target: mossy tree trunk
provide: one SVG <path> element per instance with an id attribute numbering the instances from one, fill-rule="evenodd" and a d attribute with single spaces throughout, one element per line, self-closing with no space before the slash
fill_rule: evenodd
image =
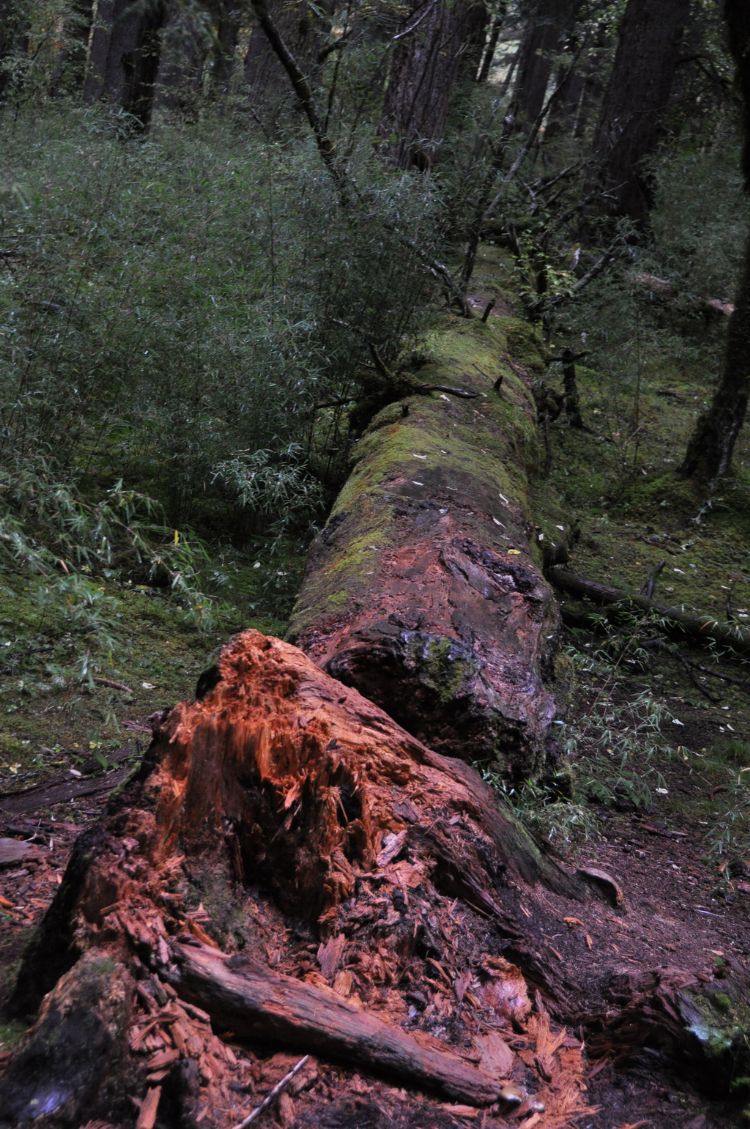
<path id="1" fill-rule="evenodd" d="M 141 766 L 98 823 L 80 837 L 54 901 L 22 962 L 12 1002 L 16 1014 L 39 1014 L 0 1075 L 0 1129 L 71 1129 L 102 1124 L 115 1129 L 228 1129 L 243 1122 L 300 1054 L 313 1056 L 279 1113 L 285 1125 L 397 1124 L 446 1129 L 485 1106 L 494 1125 L 510 1115 L 553 1126 L 573 1125 L 586 1115 L 583 1043 L 555 1025 L 561 1014 L 580 1023 L 584 983 L 603 974 L 601 950 L 567 964 L 549 943 L 563 920 L 585 913 L 583 885 L 537 848 L 472 767 L 431 749 L 376 705 L 325 672 L 297 647 L 249 630 L 228 643 L 198 699 L 153 716 L 154 738 Z M 311 653 L 331 651 L 349 669 L 368 671 L 374 695 L 390 694 L 394 713 L 417 701 L 414 717 L 427 727 L 432 709 L 441 745 L 470 759 L 484 738 L 481 717 L 509 757 L 518 741 L 525 772 L 543 738 L 553 702 L 541 675 L 558 625 L 554 605 L 528 551 L 524 498 L 525 466 L 535 455 L 532 404 L 518 357 L 530 366 L 539 360 L 529 328 L 506 320 L 502 329 L 460 321 L 428 340 L 419 372 L 426 383 L 472 386 L 475 400 L 417 394 L 379 415 L 362 441 L 357 466 L 317 551 L 296 620 Z M 604 1037 L 603 1054 L 640 1040 L 689 1051 L 691 1072 L 713 1062 L 695 1033 L 697 986 L 690 977 L 661 976 L 618 987 L 617 1007 L 584 1021 Z M 455 725 L 474 719 L 470 739 L 448 740 L 449 710 L 440 697 L 456 702 Z M 365 616 L 370 587 L 376 615 Z"/>
<path id="2" fill-rule="evenodd" d="M 328 671 L 376 701 L 411 732 L 440 752 L 485 764 L 514 782 L 539 774 L 555 750 L 550 728 L 558 708 L 552 691 L 560 623 L 555 599 L 531 553 L 527 473 L 538 461 L 535 406 L 530 389 L 530 371 L 509 360 L 508 350 L 542 372 L 543 364 L 532 329 L 524 323 L 498 319 L 488 324 L 457 319 L 430 339 L 413 379 L 429 385 L 461 386 L 476 393 L 476 399 L 457 398 L 444 391 L 412 396 L 381 410 L 354 448 L 354 469 L 310 555 L 307 573 L 292 618 L 290 637 Z"/>

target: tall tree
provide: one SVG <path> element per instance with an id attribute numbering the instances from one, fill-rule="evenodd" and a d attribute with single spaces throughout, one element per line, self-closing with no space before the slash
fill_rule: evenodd
<path id="1" fill-rule="evenodd" d="M 500 0 L 491 24 L 490 29 L 481 59 L 481 63 L 477 75 L 477 81 L 484 82 L 489 78 L 501 30 L 507 15 L 507 0 Z"/>
<path id="2" fill-rule="evenodd" d="M 431 166 L 444 135 L 452 91 L 458 79 L 474 77 L 477 73 L 487 20 L 487 13 L 483 0 L 424 0 L 412 8 L 402 28 L 393 39 L 394 47 L 379 131 L 386 156 L 399 166 L 425 169 Z"/>
<path id="3" fill-rule="evenodd" d="M 750 231 L 746 243 L 744 264 L 734 311 L 730 319 L 722 375 L 709 408 L 699 419 L 690 441 L 680 470 L 684 476 L 712 482 L 729 469 L 735 444 L 745 418 L 750 390 Z M 730 50 L 737 64 L 737 77 L 743 100 L 744 149 L 742 159 L 745 192 L 750 193 L 750 6 L 746 0 L 724 0 Z"/>
<path id="4" fill-rule="evenodd" d="M 690 0 L 628 0 L 621 26 L 614 63 L 593 141 L 593 153 L 597 167 L 598 182 L 607 199 L 607 208 L 612 214 L 626 216 L 641 226 L 647 218 L 652 197 L 644 162 L 654 151 L 662 134 L 663 115 L 669 99 L 679 55 L 681 40 L 690 12 Z"/>
<path id="5" fill-rule="evenodd" d="M 155 105 L 185 114 L 192 110 L 200 93 L 203 68 L 215 30 L 211 26 L 211 17 L 207 8 L 202 4 L 188 2 L 170 3 L 160 36 L 158 71 L 156 77 Z"/>
<path id="6" fill-rule="evenodd" d="M 520 46 L 516 80 L 514 90 L 514 102 L 519 122 L 531 123 L 537 119 L 543 108 L 555 58 L 561 47 L 565 33 L 570 31 L 578 5 L 577 0 L 528 0 L 524 6 L 525 24 Z"/>
<path id="7" fill-rule="evenodd" d="M 229 91 L 232 75 L 234 58 L 237 47 L 243 11 L 241 0 L 211 0 L 210 6 L 215 22 L 213 67 L 211 77 L 212 89 L 218 94 Z"/>
<path id="8" fill-rule="evenodd" d="M 159 63 L 160 34 L 168 12 L 167 4 L 162 0 L 97 0 L 89 50 L 89 64 L 84 87 L 84 99 L 89 102 L 104 98 L 133 116 L 144 128 L 150 121 L 155 84 Z"/>

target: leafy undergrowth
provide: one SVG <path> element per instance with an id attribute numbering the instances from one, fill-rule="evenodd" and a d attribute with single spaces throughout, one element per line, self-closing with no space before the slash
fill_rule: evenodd
<path id="1" fill-rule="evenodd" d="M 750 663 L 716 646 L 692 647 L 666 635 L 658 616 L 633 608 L 612 622 L 590 605 L 563 597 L 566 660 L 558 666 L 561 715 L 557 723 L 558 762 L 548 778 L 508 797 L 530 826 L 562 854 L 566 862 L 602 869 L 623 886 L 626 909 L 621 920 L 586 910 L 563 922 L 550 942 L 563 963 L 575 965 L 589 949 L 602 969 L 632 971 L 669 966 L 692 971 L 706 985 L 729 983 L 750 955 Z M 669 351 L 669 338 L 633 357 L 633 372 L 607 363 L 606 351 L 595 346 L 577 372 L 585 431 L 570 428 L 564 414 L 549 427 L 550 467 L 534 481 L 532 503 L 539 528 L 548 541 L 569 541 L 567 568 L 584 577 L 638 593 L 656 572 L 656 600 L 742 625 L 750 622 L 750 442 L 746 431 L 739 439 L 732 472 L 711 495 L 678 477 L 677 470 L 698 413 L 708 403 L 723 346 L 715 329 L 695 350 Z M 743 1123 L 743 1080 L 738 1078 L 737 1102 L 730 1108 L 713 1106 L 651 1048 L 627 1061 L 593 1071 L 590 1095 L 602 1108 L 591 1124 L 598 1129 L 618 1129 L 625 1124 L 711 1126 Z M 501 253 L 491 248 L 480 263 L 481 305 L 499 258 L 506 286 L 511 276 Z M 586 345 L 559 330 L 545 346 L 549 358 Z M 562 366 L 550 363 L 542 380 L 562 393 Z M 739 1040 L 748 1043 L 747 1017 L 736 1017 Z M 695 360 L 701 350 L 715 355 L 711 368 Z"/>
<path id="2" fill-rule="evenodd" d="M 290 543 L 274 555 L 261 546 L 242 563 L 232 559 L 212 562 L 214 572 L 221 571 L 224 581 L 221 600 L 213 600 L 211 617 L 202 617 L 166 589 L 77 574 L 65 590 L 53 592 L 47 578 L 5 572 L 0 577 L 3 597 L 0 609 L 0 773 L 3 793 L 14 792 L 68 772 L 106 771 L 111 766 L 109 754 L 148 732 L 146 718 L 153 712 L 194 694 L 197 678 L 229 635 L 251 625 L 269 634 L 283 634 L 302 562 L 300 547 Z"/>

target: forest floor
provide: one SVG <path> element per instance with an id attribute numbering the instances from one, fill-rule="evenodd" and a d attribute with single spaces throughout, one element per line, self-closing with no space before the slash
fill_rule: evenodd
<path id="1" fill-rule="evenodd" d="M 589 969 L 571 1033 L 585 1037 L 584 1018 L 607 1007 L 612 973 L 670 967 L 695 974 L 706 983 L 727 982 L 750 958 L 750 668 L 727 654 L 667 644 L 654 620 L 637 614 L 614 626 L 566 628 L 572 688 L 560 742 L 564 755 L 562 795 L 511 795 L 568 866 L 592 866 L 608 873 L 622 888 L 625 903 L 616 909 L 592 901 L 573 918 L 560 902 L 559 928 L 542 939 L 563 969 Z M 590 432 L 575 432 L 562 423 L 553 427 L 551 474 L 537 485 L 536 505 L 544 532 L 577 520 L 581 533 L 569 566 L 582 575 L 638 591 L 661 560 L 667 560 L 659 580 L 658 597 L 741 623 L 749 620 L 750 444 L 743 438 L 734 474 L 708 508 L 672 473 L 705 390 L 696 372 L 646 372 L 639 393 L 637 432 L 618 423 L 616 398 L 604 374 L 581 369 L 580 392 Z M 60 883 L 74 839 L 102 813 L 108 796 L 138 763 L 150 736 L 149 714 L 190 694 L 216 640 L 180 627 L 154 594 L 129 594 L 132 610 L 119 663 L 109 671 L 111 683 L 61 691 L 39 674 L 30 678 L 27 658 L 5 664 L 9 680 L 0 705 L 0 836 L 19 844 L 0 849 L 0 1001 L 11 985 L 21 951 Z M 627 1061 L 590 1059 L 589 1098 L 594 1111 L 578 1123 L 592 1129 L 707 1129 L 744 1124 L 741 1097 L 730 1107 L 695 1091 L 687 1071 L 652 1047 L 643 1047 Z M 483 1117 L 429 1103 L 423 1121 L 404 1119 L 394 1090 L 348 1075 L 348 1096 L 332 1100 L 329 1126 L 490 1125 Z M 264 1115 L 265 1123 L 307 1125 L 302 1094 L 293 1121 L 285 1120 L 284 1105 Z M 274 1055 L 267 1062 L 268 1089 L 291 1065 L 290 1056 Z M 8 1052 L 21 1031 L 13 1024 L 0 1027 L 0 1056 Z M 336 1070 L 320 1066 L 315 1086 L 335 1086 Z M 281 631 L 283 623 L 256 623 L 261 629 Z M 563 609 L 574 620 L 579 607 L 566 602 Z"/>

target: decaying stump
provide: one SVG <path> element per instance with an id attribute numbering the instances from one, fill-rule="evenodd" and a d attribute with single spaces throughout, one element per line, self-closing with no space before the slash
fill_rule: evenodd
<path id="1" fill-rule="evenodd" d="M 99 824 L 79 838 L 62 885 L 21 968 L 13 1003 L 24 1014 L 42 1004 L 39 1019 L 7 1066 L 0 1087 L 0 1126 L 77 1127 L 100 1118 L 109 1125 L 229 1127 L 263 1096 L 263 1074 L 253 1050 L 295 1050 L 462 1103 L 490 1108 L 489 1126 L 514 1104 L 544 1103 L 546 1127 L 568 1125 L 584 1108 L 581 1046 L 562 1031 L 554 1032 L 540 1000 L 533 1006 L 516 960 L 536 914 L 535 876 L 562 892 L 577 892 L 573 880 L 535 850 L 498 810 L 492 794 L 470 767 L 432 752 L 355 691 L 331 679 L 292 645 L 248 631 L 227 645 L 219 662 L 220 681 L 200 702 L 182 703 L 161 719 L 142 767 Z M 311 1116 L 331 1098 L 323 1080 L 298 1099 Z M 425 1125 L 440 1123 L 422 1107 Z"/>
<path id="2" fill-rule="evenodd" d="M 355 449 L 355 466 L 314 549 L 292 619 L 290 637 L 327 670 L 384 707 L 394 718 L 436 750 L 468 760 L 486 761 L 515 781 L 536 774 L 544 762 L 556 707 L 551 688 L 560 620 L 552 592 L 530 553 L 526 471 L 538 460 L 535 406 L 524 367 L 507 359 L 508 348 L 530 366 L 544 367 L 531 328 L 513 319 L 496 319 L 490 324 L 459 319 L 430 339 L 416 376 L 426 384 L 457 386 L 480 393 L 479 399 L 460 399 L 442 392 L 410 397 L 381 411 Z"/>

